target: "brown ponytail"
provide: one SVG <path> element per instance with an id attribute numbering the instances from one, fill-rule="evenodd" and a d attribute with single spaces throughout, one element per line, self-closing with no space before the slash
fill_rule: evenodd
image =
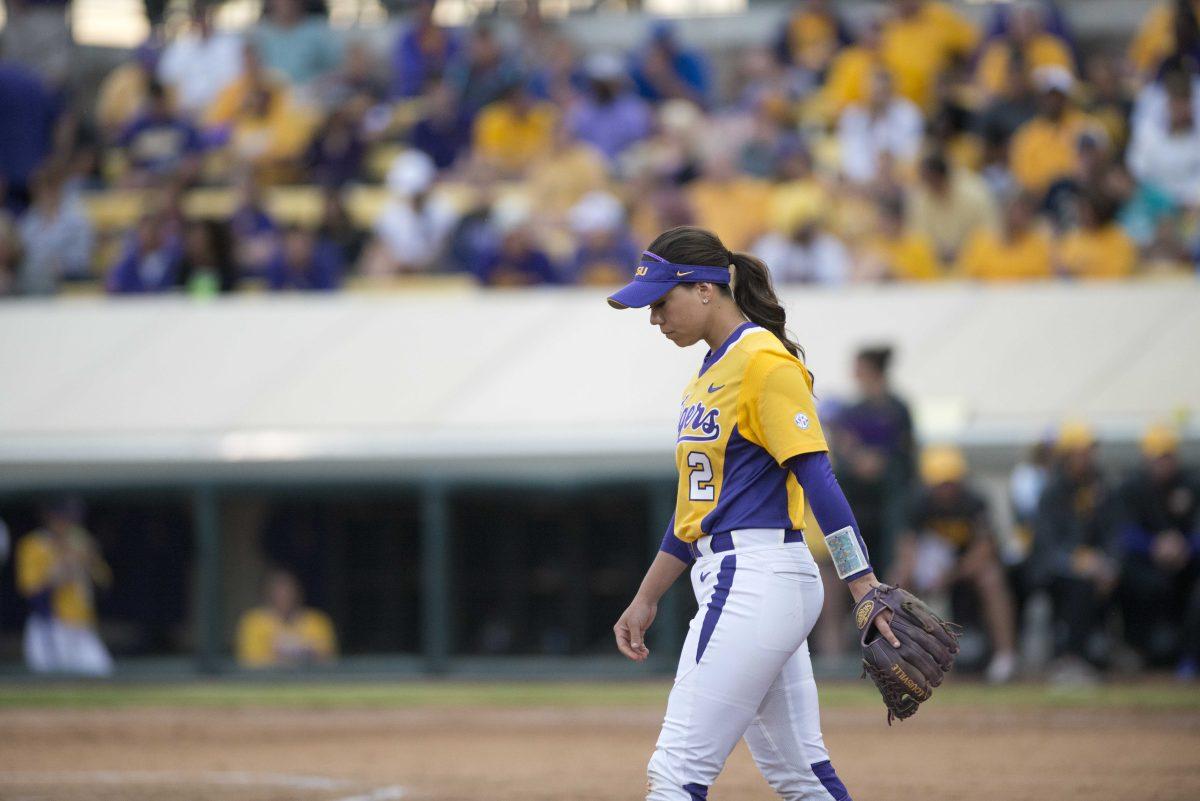
<path id="1" fill-rule="evenodd" d="M 749 320 L 775 335 L 791 354 L 803 360 L 805 356 L 803 348 L 791 337 L 786 329 L 785 311 L 774 291 L 770 274 L 765 263 L 752 255 L 741 252 L 732 252 L 733 279 L 730 287 L 734 301 Z"/>
<path id="2" fill-rule="evenodd" d="M 715 234 L 699 227 L 680 226 L 660 234 L 649 247 L 649 251 L 672 263 L 727 267 L 733 267 L 730 286 L 717 285 L 718 291 L 731 296 L 742 313 L 752 322 L 775 335 L 791 354 L 803 360 L 805 356 L 803 348 L 785 330 L 785 311 L 775 293 L 767 266 L 760 260 L 746 253 L 729 251 Z"/>

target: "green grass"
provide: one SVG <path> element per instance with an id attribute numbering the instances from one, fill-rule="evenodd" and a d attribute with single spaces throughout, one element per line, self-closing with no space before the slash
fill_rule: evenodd
<path id="1" fill-rule="evenodd" d="M 39 707 L 129 707 L 134 706 L 352 708 L 454 707 L 480 706 L 503 707 L 543 706 L 637 706 L 663 702 L 669 686 L 664 683 L 499 682 L 495 683 L 401 680 L 394 683 L 358 682 L 312 683 L 285 680 L 276 684 L 229 682 L 106 685 L 101 683 L 32 685 L 0 685 L 0 708 Z"/>
<path id="2" fill-rule="evenodd" d="M 316 683 L 285 681 L 270 683 L 216 681 L 212 682 L 122 684 L 88 683 L 0 683 L 0 708 L 251 707 L 298 708 L 516 707 L 662 707 L 670 682 L 477 682 L 404 680 L 391 683 L 369 682 Z M 982 708 L 1106 708 L 1200 711 L 1200 689 L 1167 683 L 1135 683 L 1090 688 L 1060 689 L 1039 685 L 1018 685 L 995 688 L 964 682 L 937 689 L 933 703 L 939 706 Z M 821 682 L 822 708 L 871 708 L 881 704 L 873 687 L 865 682 Z"/>

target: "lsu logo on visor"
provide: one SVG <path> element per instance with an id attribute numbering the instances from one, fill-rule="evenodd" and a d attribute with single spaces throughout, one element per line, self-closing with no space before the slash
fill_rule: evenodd
<path id="1" fill-rule="evenodd" d="M 635 273 L 636 276 L 645 276 L 648 272 L 648 268 L 645 266 L 637 266 Z"/>
<path id="2" fill-rule="evenodd" d="M 708 409 L 702 402 L 686 405 L 688 398 L 684 398 L 677 429 L 677 442 L 689 441 L 694 442 L 713 441 L 719 439 L 721 431 L 719 421 L 720 410 L 716 408 Z"/>

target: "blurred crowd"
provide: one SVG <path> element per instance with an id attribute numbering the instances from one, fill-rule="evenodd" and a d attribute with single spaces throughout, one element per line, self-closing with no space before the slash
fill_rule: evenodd
<path id="1" fill-rule="evenodd" d="M 1013 470 L 1002 497 L 1007 509 L 997 509 L 998 494 L 976 481 L 961 449 L 944 445 L 916 446 L 910 412 L 888 383 L 889 348 L 871 348 L 858 353 L 855 366 L 858 396 L 845 403 L 830 402 L 823 413 L 839 480 L 852 505 L 877 572 L 888 582 L 908 587 L 955 620 L 967 624 L 963 660 L 983 669 L 989 681 L 1005 682 L 1025 672 L 1065 683 L 1091 683 L 1108 671 L 1128 672 L 1145 667 L 1175 670 L 1181 679 L 1195 680 L 1200 664 L 1200 472 L 1181 463 L 1177 431 L 1161 423 L 1148 427 L 1140 441 L 1140 461 L 1130 469 L 1118 472 L 1101 457 L 1095 432 L 1081 421 L 1068 421 L 1034 445 Z M 826 611 L 817 631 L 817 653 L 841 653 L 845 648 L 844 616 Z M 827 570 L 826 605 L 847 606 L 846 594 Z"/>
<path id="2" fill-rule="evenodd" d="M 715 230 L 731 249 L 756 251 L 781 283 L 1124 278 L 1139 275 L 1195 275 L 1200 256 L 1200 1 L 1168 0 L 1147 5 L 1141 29 L 1117 50 L 1080 45 L 1068 20 L 1052 1 L 996 3 L 975 26 L 948 3 L 910 0 L 855 7 L 852 19 L 832 0 L 803 0 L 755 46 L 701 51 L 670 22 L 652 22 L 639 43 L 624 51 L 586 48 L 530 5 L 523 17 L 480 19 L 465 28 L 441 27 L 428 0 L 407 9 L 386 44 L 377 30 L 334 31 L 321 0 L 267 0 L 259 23 L 240 33 L 218 26 L 219 2 L 195 0 L 186 24 L 156 22 L 151 37 L 92 87 L 74 71 L 62 0 L 10 3 L 0 54 L 0 294 L 51 294 L 73 280 L 101 283 L 112 293 L 186 291 L 203 295 L 245 288 L 316 290 L 410 274 L 462 274 L 488 285 L 609 284 L 626 275 L 640 246 L 666 227 L 693 223 Z"/>

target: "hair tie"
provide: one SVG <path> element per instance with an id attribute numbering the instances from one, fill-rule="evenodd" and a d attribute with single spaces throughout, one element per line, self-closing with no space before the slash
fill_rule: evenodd
<path id="1" fill-rule="evenodd" d="M 727 250 L 726 249 L 727 263 L 731 265 L 735 263 L 733 251 Z"/>

